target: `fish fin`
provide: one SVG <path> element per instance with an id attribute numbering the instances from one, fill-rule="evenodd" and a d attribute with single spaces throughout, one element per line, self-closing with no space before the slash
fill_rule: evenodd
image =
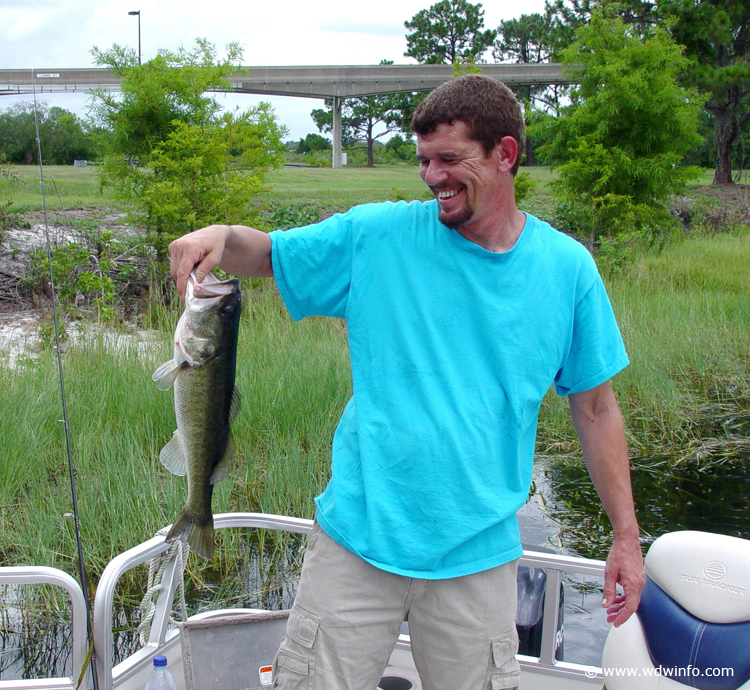
<path id="1" fill-rule="evenodd" d="M 163 466 L 172 473 L 178 476 L 184 476 L 187 472 L 187 464 L 180 437 L 178 431 L 175 431 L 170 441 L 164 446 L 160 452 L 159 459 Z"/>
<path id="2" fill-rule="evenodd" d="M 213 516 L 209 514 L 208 519 L 190 512 L 185 508 L 172 526 L 165 539 L 169 544 L 176 539 L 187 541 L 193 551 L 206 560 L 210 560 L 214 552 L 214 535 Z"/>
<path id="3" fill-rule="evenodd" d="M 182 363 L 172 359 L 159 366 L 152 375 L 152 380 L 158 382 L 158 389 L 162 391 L 170 390 L 182 368 Z"/>
<path id="4" fill-rule="evenodd" d="M 230 403 L 229 422 L 230 424 L 235 420 L 240 410 L 242 401 L 242 396 L 237 386 L 234 386 L 231 404 Z"/>
<path id="5" fill-rule="evenodd" d="M 234 448 L 233 436 L 230 430 L 227 440 L 226 448 L 224 454 L 215 467 L 210 478 L 210 484 L 216 484 L 227 478 L 233 466 Z"/>

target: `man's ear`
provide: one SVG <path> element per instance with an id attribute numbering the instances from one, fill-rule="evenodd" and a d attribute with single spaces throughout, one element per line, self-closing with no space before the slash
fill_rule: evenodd
<path id="1" fill-rule="evenodd" d="M 509 172 L 513 167 L 519 155 L 519 148 L 517 140 L 511 136 L 504 136 L 498 143 L 495 148 L 496 155 L 497 153 L 498 167 L 499 172 Z"/>

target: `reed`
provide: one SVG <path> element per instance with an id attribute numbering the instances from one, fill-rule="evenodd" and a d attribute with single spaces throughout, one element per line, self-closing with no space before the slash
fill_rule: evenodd
<path id="1" fill-rule="evenodd" d="M 632 364 L 614 379 L 614 384 L 625 419 L 632 453 L 640 457 L 665 456 L 675 463 L 736 459 L 750 449 L 736 442 L 738 432 L 745 437 L 750 416 L 750 305 L 746 297 L 750 288 L 750 277 L 745 268 L 750 260 L 750 233 L 746 231 L 719 235 L 705 235 L 673 243 L 661 251 L 644 253 L 623 273 L 609 280 L 608 288 Z M 540 428 L 540 447 L 543 452 L 576 451 L 575 437 L 566 419 L 565 403 L 548 395 Z"/>

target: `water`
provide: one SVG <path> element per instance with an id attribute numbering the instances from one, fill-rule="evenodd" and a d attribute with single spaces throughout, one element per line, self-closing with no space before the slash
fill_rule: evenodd
<path id="1" fill-rule="evenodd" d="M 69 602 L 62 602 L 68 605 L 61 607 L 57 605 L 55 588 L 45 585 L 31 587 L 27 585 L 0 586 L 0 676 L 1 680 L 24 678 L 64 676 L 71 672 L 72 661 L 70 657 L 71 641 Z"/>
<path id="2" fill-rule="evenodd" d="M 668 464 L 661 458 L 636 460 L 633 470 L 633 485 L 638 514 L 646 545 L 664 532 L 687 529 L 709 531 L 750 539 L 750 493 L 747 489 L 750 470 L 745 462 L 711 466 L 701 471 L 692 467 L 668 471 Z M 292 606 L 301 562 L 302 539 L 297 535 L 274 535 L 222 529 L 217 552 L 242 554 L 233 563 L 191 561 L 190 570 L 195 576 L 187 582 L 188 614 L 224 607 L 262 608 L 275 611 Z M 564 554 L 605 559 L 611 540 L 609 525 L 582 463 L 559 458 L 544 458 L 535 465 L 533 494 L 518 515 L 525 547 L 543 546 Z M 50 611 L 47 597 L 37 597 L 33 601 L 18 588 L 0 588 L 0 680 L 69 674 L 69 615 L 64 604 L 55 601 Z M 601 606 L 601 580 L 570 577 L 565 583 L 565 661 L 598 665 L 607 631 L 606 615 Z M 119 592 L 115 626 L 116 663 L 133 653 L 140 645 L 134 632 L 140 618 L 138 606 L 146 580 L 145 567 L 131 590 Z"/>
<path id="3" fill-rule="evenodd" d="M 646 545 L 665 532 L 683 530 L 700 530 L 750 539 L 750 493 L 747 489 L 750 476 L 748 458 L 729 464 L 713 464 L 701 470 L 692 465 L 671 470 L 665 458 L 636 459 L 632 465 L 632 481 L 637 514 Z M 581 463 L 549 461 L 541 469 L 542 493 L 546 499 L 545 512 L 562 526 L 560 541 L 563 552 L 595 558 L 605 558 L 609 542 L 608 524 L 595 491 Z"/>
<path id="4" fill-rule="evenodd" d="M 705 531 L 750 539 L 750 469 L 746 458 L 730 464 L 715 464 L 699 469 L 693 465 L 673 469 L 665 457 L 633 460 L 631 472 L 634 496 L 644 547 L 666 532 L 685 530 Z M 533 478 L 536 492 L 518 516 L 525 544 L 551 546 L 562 554 L 605 560 L 611 543 L 611 533 L 608 520 L 582 462 L 563 458 L 548 458 L 536 464 Z M 569 579 L 565 585 L 565 661 L 598 666 L 609 626 L 605 611 L 601 607 L 601 580 Z"/>
<path id="5" fill-rule="evenodd" d="M 563 576 L 564 600 L 564 643 L 562 659 L 569 662 L 598 666 L 609 626 L 606 620 L 606 612 L 601 607 L 603 579 L 572 575 Z M 546 476 L 546 463 L 537 463 L 534 468 L 532 489 L 533 493 L 526 504 L 518 513 L 522 542 L 525 548 L 544 547 L 566 555 L 580 555 L 569 547 L 565 523 L 559 520 L 560 515 L 548 509 L 555 504 L 553 489 Z"/>

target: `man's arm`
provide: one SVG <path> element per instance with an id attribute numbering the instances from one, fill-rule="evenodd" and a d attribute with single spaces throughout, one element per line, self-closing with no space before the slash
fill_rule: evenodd
<path id="1" fill-rule="evenodd" d="M 196 278 L 200 283 L 212 269 L 217 266 L 231 274 L 240 276 L 273 277 L 271 258 L 271 239 L 266 233 L 244 226 L 213 225 L 185 235 L 169 245 L 171 274 L 176 281 L 179 294 L 184 297 L 188 275 L 194 269 Z"/>
<path id="2" fill-rule="evenodd" d="M 637 610 L 645 580 L 637 520 L 635 514 L 624 425 L 609 381 L 593 389 L 569 395 L 569 403 L 574 425 L 580 442 L 586 466 L 614 530 L 614 541 L 607 558 L 602 606 L 607 608 L 608 621 L 619 627 Z M 616 596 L 616 583 L 622 586 L 625 594 Z"/>

